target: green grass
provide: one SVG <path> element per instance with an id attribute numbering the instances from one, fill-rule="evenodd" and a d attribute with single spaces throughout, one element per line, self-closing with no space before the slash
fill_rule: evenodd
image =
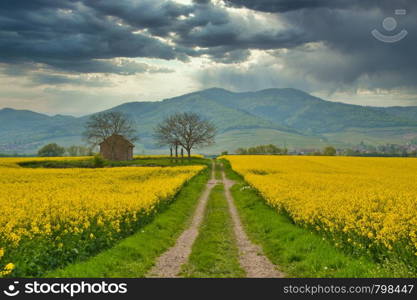
<path id="1" fill-rule="evenodd" d="M 47 273 L 44 277 L 50 278 L 59 277 L 91 277 L 95 278 L 110 277 L 144 277 L 147 271 L 153 266 L 155 259 L 161 255 L 166 250 L 174 245 L 177 238 L 186 227 L 195 208 L 199 197 L 209 179 L 210 169 L 209 167 L 188 182 L 177 195 L 175 199 L 169 206 L 169 208 L 156 215 L 153 221 L 143 227 L 136 233 L 120 242 L 110 249 L 106 250 L 87 260 L 74 263 L 64 268 Z"/>
<path id="2" fill-rule="evenodd" d="M 106 167 L 138 166 L 178 166 L 201 165 L 210 165 L 210 160 L 203 158 L 192 157 L 188 159 L 189 158 L 178 158 L 178 159 L 167 157 L 156 157 L 154 158 L 138 158 L 133 160 L 127 161 L 111 161 L 105 160 L 103 166 Z M 91 159 L 79 160 L 68 160 L 46 161 L 27 161 L 19 163 L 20 166 L 30 168 L 95 168 L 94 160 L 92 157 Z"/>
<path id="3" fill-rule="evenodd" d="M 198 278 L 231 278 L 244 277 L 245 273 L 239 265 L 238 256 L 238 251 L 235 240 L 233 230 L 231 217 L 228 211 L 228 207 L 224 193 L 224 188 L 222 184 L 214 187 L 210 195 L 204 219 L 199 232 L 199 235 L 194 244 L 187 264 L 183 266 L 181 275 L 185 277 Z"/>
<path id="4" fill-rule="evenodd" d="M 215 172 L 215 179 L 220 180 L 222 180 L 222 168 L 220 164 L 218 163 L 216 163 Z"/>
<path id="5" fill-rule="evenodd" d="M 307 229 L 295 225 L 290 218 L 277 212 L 266 204 L 264 200 L 255 189 L 249 187 L 242 177 L 231 169 L 229 162 L 224 161 L 225 170 L 228 178 L 236 181 L 237 184 L 232 187 L 232 194 L 245 228 L 251 240 L 262 246 L 266 256 L 284 272 L 290 277 L 409 277 L 410 275 L 403 265 L 390 262 L 380 264 L 365 256 L 354 256 L 335 246 L 329 241 L 318 234 Z"/>

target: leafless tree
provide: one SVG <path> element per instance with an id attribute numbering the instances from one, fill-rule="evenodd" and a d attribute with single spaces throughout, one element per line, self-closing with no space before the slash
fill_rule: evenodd
<path id="1" fill-rule="evenodd" d="M 176 120 L 175 115 L 173 115 L 166 118 L 160 123 L 157 126 L 154 131 L 154 138 L 156 139 L 158 146 L 169 146 L 170 150 L 170 156 L 173 157 L 173 149 L 175 149 L 175 156 L 178 157 L 178 146 L 180 145 L 177 137 L 175 133 L 176 124 Z"/>
<path id="2" fill-rule="evenodd" d="M 88 120 L 85 127 L 86 127 L 85 131 L 83 135 L 87 142 L 94 147 L 100 144 L 101 142 L 106 141 L 106 139 L 113 135 L 120 135 L 133 142 L 138 140 L 134 123 L 127 115 L 121 112 L 102 112 L 104 113 L 93 114 Z M 110 145 L 113 150 L 114 145 Z"/>
<path id="3" fill-rule="evenodd" d="M 158 141 L 159 145 L 182 146 L 187 152 L 189 158 L 191 155 L 191 150 L 196 147 L 207 146 L 213 144 L 216 132 L 215 126 L 210 122 L 203 119 L 199 114 L 188 112 L 177 113 L 166 118 L 163 122 L 159 124 L 155 131 L 155 136 Z"/>

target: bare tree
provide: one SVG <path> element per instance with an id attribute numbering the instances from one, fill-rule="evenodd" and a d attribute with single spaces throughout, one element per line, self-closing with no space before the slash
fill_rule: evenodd
<path id="1" fill-rule="evenodd" d="M 187 152 L 189 158 L 191 155 L 191 150 L 195 147 L 199 147 L 213 145 L 216 133 L 216 129 L 214 125 L 209 121 L 205 120 L 199 115 L 195 113 L 189 113 L 185 112 L 177 115 L 177 131 L 179 135 L 179 143 Z"/>
<path id="2" fill-rule="evenodd" d="M 213 144 L 216 132 L 215 126 L 209 121 L 202 119 L 202 117 L 195 113 L 186 112 L 182 113 L 177 113 L 166 118 L 163 122 L 159 124 L 155 131 L 155 136 L 160 145 L 168 145 L 177 147 L 182 146 L 187 152 L 189 158 L 191 155 L 191 150 L 196 147 L 207 146 Z"/>
<path id="3" fill-rule="evenodd" d="M 158 124 L 154 131 L 154 138 L 156 139 L 158 146 L 169 146 L 170 150 L 170 156 L 173 157 L 173 149 L 175 149 L 175 156 L 178 157 L 178 150 L 179 142 L 175 132 L 176 125 L 176 121 L 175 114 L 164 119 L 162 122 Z"/>
<path id="4" fill-rule="evenodd" d="M 107 139 L 113 135 L 120 135 L 133 142 L 138 140 L 134 123 L 127 115 L 121 112 L 105 112 L 92 115 L 88 120 L 86 124 L 86 128 L 83 134 L 88 143 L 94 147 L 105 141 L 111 143 L 116 139 Z M 112 153 L 115 146 L 110 144 L 111 149 Z"/>

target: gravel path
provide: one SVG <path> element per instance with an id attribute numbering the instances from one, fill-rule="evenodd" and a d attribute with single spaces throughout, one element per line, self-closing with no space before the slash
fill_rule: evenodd
<path id="1" fill-rule="evenodd" d="M 233 223 L 234 231 L 239 251 L 239 260 L 242 267 L 246 272 L 246 277 L 251 278 L 280 278 L 284 277 L 284 274 L 276 269 L 275 265 L 270 262 L 267 257 L 263 255 L 263 252 L 260 246 L 256 245 L 249 240 L 244 230 L 231 193 L 230 188 L 234 185 L 234 181 L 227 179 L 223 170 L 222 172 L 223 182 L 225 189 L 225 193 Z"/>
<path id="2" fill-rule="evenodd" d="M 205 211 L 211 190 L 219 181 L 215 179 L 215 166 L 213 162 L 211 178 L 207 184 L 204 191 L 200 197 L 190 225 L 180 236 L 177 240 L 175 245 L 169 249 L 158 258 L 154 267 L 148 272 L 147 277 L 168 278 L 173 278 L 177 277 L 181 270 L 181 266 L 187 262 L 188 258 L 191 253 L 193 244 L 198 236 L 200 226 L 204 218 Z M 227 179 L 223 170 L 222 172 L 222 182 L 225 188 L 225 194 L 233 223 L 233 228 L 239 252 L 239 261 L 248 278 L 280 278 L 284 277 L 284 273 L 280 272 L 263 254 L 261 247 L 251 242 L 248 238 L 243 227 L 231 194 L 230 189 L 234 184 L 234 181 Z"/>
<path id="3" fill-rule="evenodd" d="M 147 277 L 168 278 L 173 278 L 178 277 L 182 265 L 186 263 L 191 252 L 192 246 L 198 235 L 200 225 L 203 219 L 210 192 L 211 192 L 212 188 L 219 182 L 213 178 L 215 178 L 214 173 L 214 164 L 213 162 L 211 178 L 207 184 L 204 191 L 200 197 L 190 225 L 181 235 L 177 240 L 175 245 L 160 256 L 157 261 L 155 266 L 148 273 Z"/>

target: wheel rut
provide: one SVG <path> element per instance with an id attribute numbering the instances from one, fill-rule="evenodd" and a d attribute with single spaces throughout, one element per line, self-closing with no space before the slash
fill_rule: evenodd
<path id="1" fill-rule="evenodd" d="M 197 207 L 193 215 L 191 223 L 188 228 L 184 231 L 177 240 L 174 246 L 169 249 L 158 258 L 155 265 L 148 273 L 147 277 L 168 278 L 177 278 L 181 270 L 181 266 L 186 263 L 192 250 L 192 246 L 198 235 L 200 226 L 202 222 L 210 193 L 212 189 L 218 182 L 215 178 L 214 174 L 215 170 L 213 162 L 211 178 L 208 182 L 198 201 Z"/>
<path id="2" fill-rule="evenodd" d="M 228 205 L 228 209 L 232 219 L 233 226 L 233 230 L 239 252 L 239 263 L 246 273 L 246 277 L 251 278 L 283 278 L 285 274 L 279 271 L 275 265 L 264 255 L 261 247 L 250 241 L 245 231 L 241 221 L 230 190 L 235 183 L 227 178 L 223 170 L 221 171 L 222 180 L 215 180 L 215 165 L 213 161 L 212 168 L 211 177 L 199 199 L 190 224 L 186 230 L 184 230 L 177 240 L 174 246 L 170 248 L 158 258 L 155 265 L 148 273 L 146 277 L 167 278 L 175 278 L 180 277 L 181 267 L 187 262 L 192 250 L 193 245 L 198 236 L 200 226 L 203 221 L 210 193 L 215 185 L 220 183 L 224 185 L 225 195 Z"/>
<path id="3" fill-rule="evenodd" d="M 239 260 L 242 267 L 245 271 L 248 278 L 282 278 L 286 275 L 279 271 L 263 253 L 262 248 L 250 241 L 246 233 L 242 224 L 230 190 L 235 183 L 235 182 L 226 178 L 224 171 L 222 171 L 223 182 L 225 189 L 225 194 L 228 204 L 230 214 L 232 218 L 235 236 L 239 252 Z"/>

